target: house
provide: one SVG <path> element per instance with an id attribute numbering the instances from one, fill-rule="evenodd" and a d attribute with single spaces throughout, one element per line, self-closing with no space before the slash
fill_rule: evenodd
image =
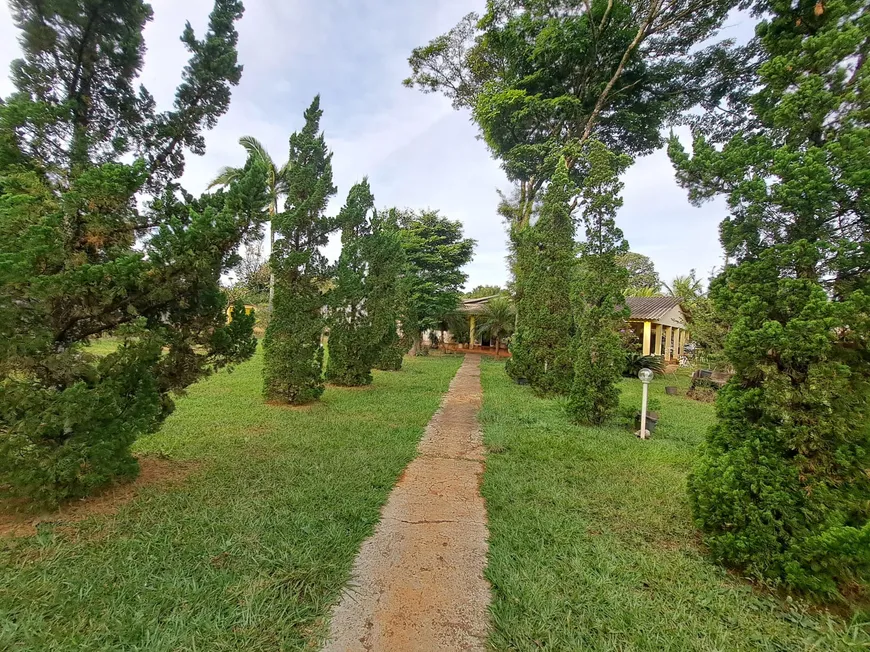
<path id="1" fill-rule="evenodd" d="M 678 361 L 688 341 L 685 316 L 677 299 L 670 297 L 628 297 L 625 304 L 632 310 L 627 324 L 641 340 L 643 355 L 662 355 L 666 361 Z M 482 337 L 476 330 L 478 318 L 484 314 L 489 301 L 499 295 L 463 300 L 459 308 L 460 313 L 467 315 L 469 327 L 469 340 L 472 344 L 471 349 L 479 348 L 488 349 L 491 344 L 486 337 Z M 449 336 L 446 341 L 450 342 Z"/>
<path id="2" fill-rule="evenodd" d="M 227 319 L 227 323 L 232 322 L 234 307 L 233 305 L 229 305 L 226 310 Z M 246 315 L 250 315 L 252 311 L 255 311 L 255 306 L 251 304 L 244 304 L 245 312 Z"/>
<path id="3" fill-rule="evenodd" d="M 662 355 L 667 361 L 680 359 L 688 340 L 685 318 L 678 299 L 671 297 L 628 297 L 625 302 L 632 312 L 627 322 L 641 340 L 643 355 Z"/>
<path id="4" fill-rule="evenodd" d="M 469 322 L 469 340 L 472 344 L 472 349 L 475 346 L 488 347 L 490 343 L 487 338 L 481 338 L 480 334 L 476 332 L 477 318 L 485 313 L 486 307 L 490 300 L 501 295 L 491 295 L 491 296 L 467 299 L 463 300 L 459 308 L 459 312 L 468 316 Z"/>

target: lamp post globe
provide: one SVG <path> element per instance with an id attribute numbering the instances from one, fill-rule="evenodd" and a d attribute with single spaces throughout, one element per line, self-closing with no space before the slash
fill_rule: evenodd
<path id="1" fill-rule="evenodd" d="M 638 373 L 638 378 L 644 383 L 650 383 L 652 380 L 654 375 L 652 371 L 648 368 L 642 368 Z"/>

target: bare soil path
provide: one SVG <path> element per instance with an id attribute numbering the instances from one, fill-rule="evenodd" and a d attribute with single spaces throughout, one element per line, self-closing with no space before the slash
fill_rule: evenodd
<path id="1" fill-rule="evenodd" d="M 438 412 L 432 417 L 419 447 L 420 455 L 408 465 L 389 498 L 373 535 L 363 543 L 349 584 L 333 612 L 329 639 L 325 651 L 393 651 L 484 650 L 486 641 L 490 587 L 483 575 L 486 563 L 487 531 L 485 503 L 478 490 L 484 459 L 481 435 L 477 419 L 482 397 L 479 355 L 467 355 L 449 388 Z"/>

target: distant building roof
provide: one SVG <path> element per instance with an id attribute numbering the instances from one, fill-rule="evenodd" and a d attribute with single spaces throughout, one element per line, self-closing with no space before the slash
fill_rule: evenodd
<path id="1" fill-rule="evenodd" d="M 626 297 L 625 302 L 632 312 L 629 319 L 641 321 L 658 321 L 663 319 L 676 308 L 680 306 L 679 300 L 672 297 Z M 491 296 L 467 299 L 463 300 L 458 311 L 468 314 L 477 315 L 483 314 L 486 306 L 490 300 L 503 295 L 491 295 Z M 676 315 L 682 315 L 680 310 Z"/>
<path id="2" fill-rule="evenodd" d="M 631 311 L 630 319 L 649 321 L 655 321 L 662 318 L 669 312 L 680 305 L 679 299 L 671 297 L 627 297 L 625 301 Z"/>
<path id="3" fill-rule="evenodd" d="M 472 298 L 463 300 L 459 308 L 460 312 L 471 314 L 482 314 L 486 306 L 490 300 L 499 296 L 503 296 L 500 294 L 496 294 L 485 297 Z"/>

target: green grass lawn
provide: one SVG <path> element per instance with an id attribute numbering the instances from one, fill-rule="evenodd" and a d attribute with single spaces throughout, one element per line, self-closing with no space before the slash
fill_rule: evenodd
<path id="1" fill-rule="evenodd" d="M 481 416 L 489 452 L 483 486 L 489 514 L 490 554 L 487 574 L 494 591 L 492 647 L 498 650 L 818 650 L 867 649 L 870 644 L 870 615 L 842 621 L 796 602 L 782 603 L 723 571 L 704 556 L 691 520 L 686 495 L 686 477 L 705 432 L 713 420 L 713 406 L 665 395 L 663 379 L 654 381 L 650 394 L 661 402 L 661 421 L 652 439 L 641 443 L 625 427 L 581 428 L 567 423 L 563 401 L 535 399 L 529 389 L 511 383 L 499 362 L 483 362 L 484 407 Z M 640 382 L 632 380 L 623 383 L 623 403 L 640 406 Z M 685 376 L 666 384 L 688 384 Z"/>
<path id="2" fill-rule="evenodd" d="M 376 373 L 373 387 L 365 389 L 328 388 L 321 403 L 302 410 L 268 406 L 261 399 L 261 358 L 193 386 L 160 431 L 138 442 L 136 452 L 202 461 L 192 476 L 179 486 L 146 489 L 112 516 L 96 517 L 70 527 L 41 526 L 37 537 L 0 540 L 0 650 L 88 650 L 207 651 L 303 649 L 321 635 L 330 604 L 337 598 L 362 540 L 372 532 L 380 509 L 403 467 L 414 457 L 416 444 L 460 363 L 459 355 L 408 360 L 400 373 Z"/>

